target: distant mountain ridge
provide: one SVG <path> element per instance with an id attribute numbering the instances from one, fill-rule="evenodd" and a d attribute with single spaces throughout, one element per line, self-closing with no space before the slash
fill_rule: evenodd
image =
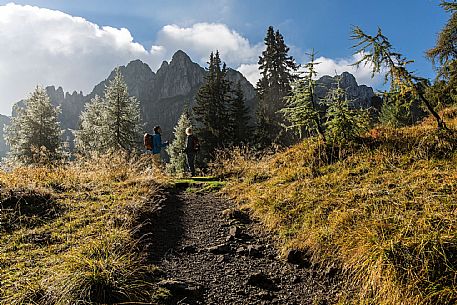
<path id="1" fill-rule="evenodd" d="M 196 94 L 204 81 L 206 70 L 198 64 L 192 61 L 186 53 L 179 49 L 173 56 L 170 62 L 164 61 L 156 73 L 145 63 L 140 60 L 134 60 L 119 68 L 128 87 L 129 95 L 134 96 L 140 101 L 141 112 L 145 131 L 152 132 L 153 126 L 161 125 L 164 139 L 171 139 L 174 127 L 186 104 L 193 107 Z M 70 130 L 78 128 L 80 114 L 84 109 L 85 104 L 97 95 L 103 96 L 105 88 L 114 77 L 115 71 L 114 69 L 107 78 L 96 85 L 89 94 L 85 95 L 81 92 L 68 93 L 64 91 L 62 87 L 48 86 L 46 90 L 52 103 L 56 106 L 60 106 L 61 110 L 60 120 L 62 128 L 67 130 L 67 138 L 72 136 Z M 343 72 L 341 86 L 348 91 L 349 98 L 354 99 L 359 107 L 370 107 L 374 96 L 373 89 L 363 85 L 359 86 L 351 73 Z M 254 116 L 256 107 L 256 93 L 252 84 L 239 72 L 229 68 L 227 75 L 228 79 L 235 82 L 240 81 L 247 105 Z M 324 96 L 329 89 L 335 85 L 335 78 L 328 76 L 324 76 L 317 81 L 319 89 L 315 91 L 318 96 Z M 13 108 L 13 117 L 16 113 L 17 107 L 21 107 L 25 101 L 19 101 Z M 0 150 L 4 145 L 3 136 L 0 142 Z"/>

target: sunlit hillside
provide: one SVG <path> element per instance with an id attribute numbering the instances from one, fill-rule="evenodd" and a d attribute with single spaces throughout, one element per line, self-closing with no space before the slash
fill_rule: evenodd
<path id="1" fill-rule="evenodd" d="M 457 300 L 457 151 L 457 139 L 455 131 L 457 127 L 457 107 L 443 111 L 443 116 L 452 131 L 438 131 L 431 117 L 418 125 L 399 129 L 375 128 L 363 137 L 363 143 L 344 150 L 326 149 L 322 142 L 315 139 L 309 139 L 279 153 L 266 156 L 259 162 L 246 151 L 237 151 L 230 156 L 224 156 L 218 172 L 231 180 L 225 191 L 243 206 L 253 212 L 272 231 L 278 235 L 283 249 L 295 248 L 305 250 L 317 268 L 339 267 L 349 278 L 346 296 L 342 298 L 341 303 L 374 304 L 454 304 Z"/>

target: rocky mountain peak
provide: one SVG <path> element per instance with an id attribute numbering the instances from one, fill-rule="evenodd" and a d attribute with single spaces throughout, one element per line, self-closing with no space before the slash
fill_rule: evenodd
<path id="1" fill-rule="evenodd" d="M 172 57 L 172 62 L 178 63 L 181 62 L 185 63 L 186 62 L 192 62 L 192 61 L 188 55 L 183 51 L 181 50 L 179 50 L 175 52 L 175 53 Z"/>
<path id="2" fill-rule="evenodd" d="M 325 98 L 328 91 L 337 87 L 338 82 L 337 77 L 341 77 L 340 80 L 340 86 L 347 92 L 348 99 L 352 100 L 352 105 L 356 107 L 368 108 L 372 106 L 372 101 L 375 96 L 374 92 L 372 88 L 365 85 L 358 85 L 358 84 L 355 78 L 351 73 L 347 72 L 343 72 L 342 74 L 333 77 L 327 75 L 323 76 L 316 81 L 316 95 L 320 98 Z"/>
<path id="3" fill-rule="evenodd" d="M 157 79 L 155 85 L 155 90 L 158 94 L 158 98 L 168 98 L 170 97 L 187 95 L 194 91 L 196 91 L 203 81 L 203 78 L 205 73 L 204 69 L 197 64 L 193 62 L 187 54 L 180 50 L 178 50 L 172 57 L 171 63 L 163 62 L 157 73 Z"/>

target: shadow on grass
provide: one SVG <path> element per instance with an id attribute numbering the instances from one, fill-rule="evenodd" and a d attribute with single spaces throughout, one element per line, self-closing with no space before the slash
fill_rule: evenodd
<path id="1" fill-rule="evenodd" d="M 0 194 L 0 232 L 10 232 L 23 227 L 32 228 L 43 224 L 61 215 L 63 208 L 52 199 L 50 194 L 43 194 L 30 191 L 27 192 L 23 191 L 12 192 L 12 191 L 7 194 Z"/>

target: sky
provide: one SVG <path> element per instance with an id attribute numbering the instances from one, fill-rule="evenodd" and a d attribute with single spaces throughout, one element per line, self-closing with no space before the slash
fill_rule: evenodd
<path id="1" fill-rule="evenodd" d="M 380 74 L 372 78 L 369 66 L 357 68 L 351 66 L 359 57 L 351 47 L 355 43 L 350 38 L 352 26 L 360 26 L 367 34 L 374 34 L 379 26 L 396 50 L 415 62 L 409 67 L 417 74 L 433 80 L 435 74 L 433 67 L 424 55 L 425 51 L 434 46 L 437 34 L 443 27 L 450 16 L 439 5 L 439 0 L 231 0 L 46 0 L 6 1 L 0 0 L 0 114 L 10 115 L 12 105 L 20 99 L 27 98 L 36 86 L 62 86 L 65 92 L 81 91 L 86 95 L 117 66 L 128 64 L 131 60 L 140 59 L 156 71 L 164 60 L 169 61 L 174 53 L 180 49 L 186 52 L 193 61 L 205 66 L 211 51 L 219 50 L 222 59 L 228 66 L 242 72 L 254 85 L 259 77 L 258 58 L 264 48 L 263 40 L 269 25 L 280 31 L 298 64 L 307 63 L 307 53 L 314 49 L 317 53 L 318 71 L 320 76 L 348 71 L 354 74 L 359 84 L 365 84 L 377 89 L 383 88 L 383 78 Z"/>

